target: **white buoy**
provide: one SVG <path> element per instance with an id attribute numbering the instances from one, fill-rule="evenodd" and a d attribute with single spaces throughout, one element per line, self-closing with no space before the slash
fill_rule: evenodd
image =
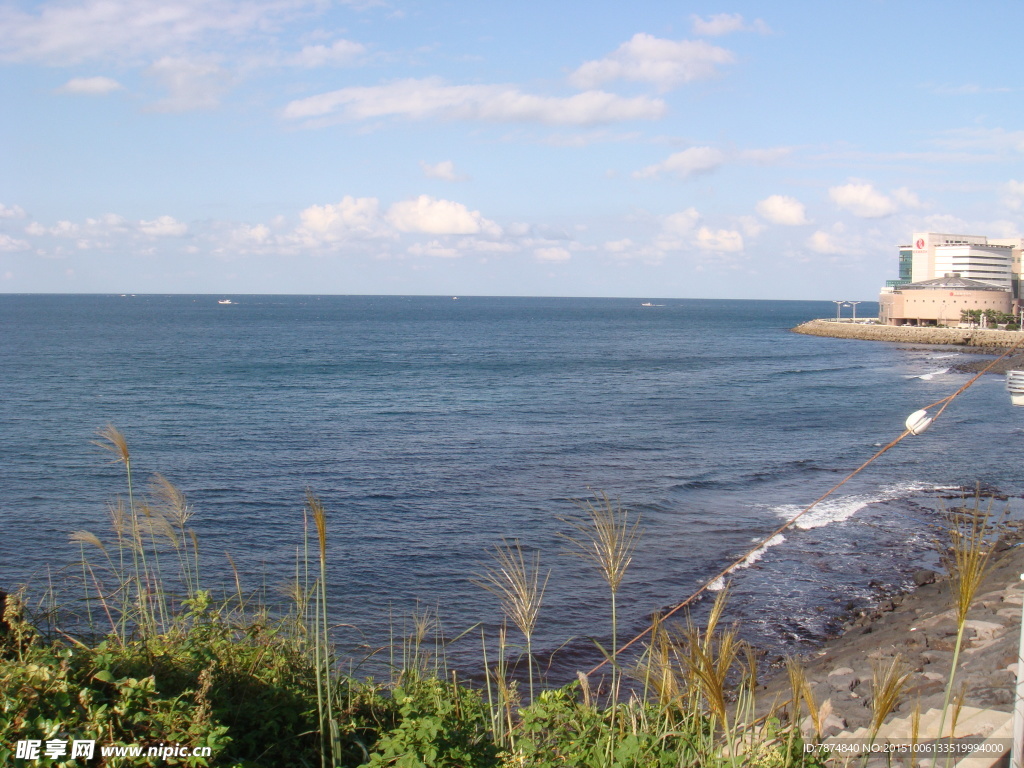
<path id="1" fill-rule="evenodd" d="M 927 410 L 922 409 L 914 412 L 907 419 L 905 423 L 906 428 L 911 434 L 918 435 L 927 430 L 933 419 L 927 415 Z"/>

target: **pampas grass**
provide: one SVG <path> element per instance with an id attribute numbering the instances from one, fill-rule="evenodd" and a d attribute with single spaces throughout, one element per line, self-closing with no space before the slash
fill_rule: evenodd
<path id="1" fill-rule="evenodd" d="M 544 594 L 550 575 L 550 569 L 541 581 L 540 554 L 536 551 L 528 561 L 519 541 L 504 541 L 491 552 L 494 564 L 486 567 L 483 574 L 473 579 L 474 583 L 498 597 L 506 617 L 515 624 L 524 637 L 528 667 L 530 700 L 534 699 L 534 661 L 532 647 L 532 640 Z"/>

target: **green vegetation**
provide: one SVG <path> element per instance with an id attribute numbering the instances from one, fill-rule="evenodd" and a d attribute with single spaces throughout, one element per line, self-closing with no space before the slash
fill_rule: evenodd
<path id="1" fill-rule="evenodd" d="M 978 309 L 970 310 L 965 309 L 961 311 L 960 323 L 968 323 L 972 327 L 978 326 L 993 329 L 1004 326 L 1006 330 L 1019 330 L 1018 317 L 1011 313 L 1005 313 L 990 309 L 982 310 Z"/>
<path id="2" fill-rule="evenodd" d="M 101 442 L 125 468 L 127 496 L 110 506 L 111 532 L 105 539 L 85 530 L 71 534 L 83 552 L 79 572 L 83 624 L 90 629 L 78 637 L 46 630 L 46 616 L 31 616 L 24 592 L 8 596 L 0 638 L 0 763 L 17 765 L 370 766 L 408 768 L 496 768 L 728 766 L 817 766 L 822 758 L 805 754 L 798 724 L 805 712 L 818 741 L 831 703 L 817 703 L 798 665 L 790 664 L 792 699 L 766 716 L 756 717 L 757 663 L 753 650 L 721 622 L 728 589 L 720 592 L 705 628 L 656 622 L 638 659 L 627 668 L 606 648 L 607 677 L 583 675 L 571 685 L 551 689 L 537 673 L 531 649 L 548 580 L 537 555 L 527 555 L 519 541 L 501 543 L 476 582 L 496 595 L 509 622 L 523 637 L 518 651 L 503 626 L 494 649 L 481 634 L 486 684 L 471 686 L 443 664 L 443 642 L 432 639 L 433 616 L 414 616 L 414 630 L 392 649 L 392 674 L 385 684 L 344 675 L 331 639 L 326 586 L 328 511 L 309 493 L 304 512 L 307 525 L 287 606 L 272 613 L 245 596 L 237 573 L 235 594 L 215 601 L 201 585 L 198 539 L 190 526 L 192 510 L 178 488 L 157 475 L 144 496 L 133 485 L 131 458 L 123 435 L 108 427 Z M 612 645 L 618 644 L 616 596 L 641 534 L 639 521 L 603 494 L 581 503 L 565 537 L 570 548 L 599 572 L 609 586 Z M 977 518 L 953 537 L 959 600 L 969 602 L 984 570 L 988 527 Z M 63 756 L 18 762 L 13 754 L 17 741 L 96 740 L 96 758 L 86 761 Z M 898 660 L 876 674 L 876 730 L 898 699 L 906 676 Z M 101 757 L 100 745 L 210 747 L 210 756 Z M 525 695 L 511 671 L 518 666 L 526 668 Z"/>

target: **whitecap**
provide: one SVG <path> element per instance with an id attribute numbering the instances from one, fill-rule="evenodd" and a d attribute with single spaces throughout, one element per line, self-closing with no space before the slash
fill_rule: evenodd
<path id="1" fill-rule="evenodd" d="M 925 491 L 951 490 L 950 486 L 910 484 L 895 484 L 881 487 L 877 492 L 870 494 L 855 494 L 830 498 L 817 504 L 812 510 L 798 519 L 794 524 L 794 529 L 809 530 L 825 526 L 831 523 L 844 521 L 871 504 L 897 499 Z M 794 517 L 803 510 L 803 505 L 787 504 L 773 508 L 779 517 L 787 520 Z"/>
<path id="2" fill-rule="evenodd" d="M 733 572 L 733 571 L 748 567 L 759 561 L 765 554 L 768 548 L 779 545 L 787 539 L 781 534 L 776 534 L 747 556 L 742 563 L 739 563 L 731 567 L 728 572 Z"/>
<path id="3" fill-rule="evenodd" d="M 947 368 L 942 369 L 923 374 L 917 375 L 911 375 L 906 378 L 913 379 L 919 379 L 923 380 L 928 381 L 932 380 L 935 376 L 941 375 L 946 373 L 951 369 Z"/>

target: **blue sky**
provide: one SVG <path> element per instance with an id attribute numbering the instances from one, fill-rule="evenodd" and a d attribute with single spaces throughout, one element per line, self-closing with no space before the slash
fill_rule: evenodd
<path id="1" fill-rule="evenodd" d="M 922 229 L 1006 237 L 1023 235 L 1024 182 L 1019 41 L 1024 5 L 1018 2 L 733 2 L 725 5 L 658 1 L 510 3 L 295 0 L 83 0 L 0 2 L 0 292 L 322 293 L 873 299 L 884 280 L 896 276 L 896 247 Z"/>

